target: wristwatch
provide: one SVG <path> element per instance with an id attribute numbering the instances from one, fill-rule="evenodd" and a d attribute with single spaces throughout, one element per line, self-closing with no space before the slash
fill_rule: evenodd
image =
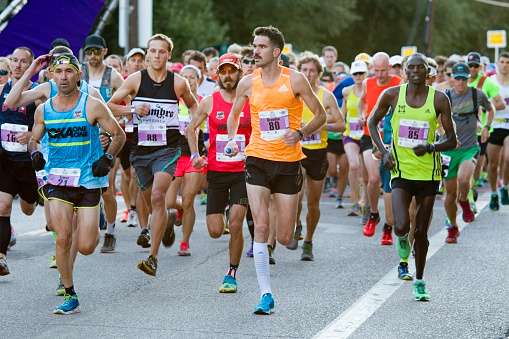
<path id="1" fill-rule="evenodd" d="M 109 154 L 110 153 L 105 153 L 106 158 L 111 161 L 114 159 L 113 155 Z"/>
<path id="2" fill-rule="evenodd" d="M 296 131 L 299 135 L 301 141 L 304 137 L 304 136 L 301 130 L 300 129 Z"/>

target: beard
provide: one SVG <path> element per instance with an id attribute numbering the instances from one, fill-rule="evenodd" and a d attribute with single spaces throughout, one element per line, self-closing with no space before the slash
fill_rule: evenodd
<path id="1" fill-rule="evenodd" d="M 235 90 L 236 90 L 238 84 L 241 78 L 240 74 L 240 70 L 236 73 L 239 73 L 236 80 L 230 77 L 225 78 L 224 80 L 225 82 L 229 82 L 227 85 L 223 84 L 223 80 L 222 82 L 220 75 L 218 78 L 217 82 L 220 88 L 220 89 L 224 90 L 228 92 L 232 92 Z M 230 83 L 234 82 L 234 84 L 233 85 Z"/>

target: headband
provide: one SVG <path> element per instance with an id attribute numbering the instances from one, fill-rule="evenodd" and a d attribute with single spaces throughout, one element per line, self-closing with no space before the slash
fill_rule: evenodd
<path id="1" fill-rule="evenodd" d="M 200 71 L 196 66 L 192 65 L 185 65 L 180 71 L 180 73 L 186 69 L 190 69 L 194 70 L 197 74 L 199 79 L 201 78 L 201 73 Z"/>

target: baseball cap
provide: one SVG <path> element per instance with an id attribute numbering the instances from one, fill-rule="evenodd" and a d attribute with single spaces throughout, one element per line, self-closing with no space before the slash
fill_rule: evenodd
<path id="1" fill-rule="evenodd" d="M 486 64 L 490 64 L 490 60 L 489 57 L 485 56 L 483 56 L 482 55 L 481 60 L 482 63 L 488 65 Z"/>
<path id="2" fill-rule="evenodd" d="M 73 67 L 76 71 L 80 72 L 80 67 L 79 63 L 77 59 L 74 55 L 67 53 L 62 53 L 64 54 L 55 55 L 55 58 L 53 62 L 53 70 L 58 66 L 62 64 L 67 64 Z"/>
<path id="3" fill-rule="evenodd" d="M 481 57 L 479 53 L 475 52 L 469 52 L 467 56 L 467 63 L 468 65 L 472 64 L 476 64 L 481 65 Z"/>
<path id="4" fill-rule="evenodd" d="M 106 48 L 106 44 L 104 39 L 101 36 L 94 34 L 88 36 L 85 40 L 85 44 L 84 50 L 86 50 L 90 48 L 97 48 L 102 49 Z"/>
<path id="5" fill-rule="evenodd" d="M 362 61 L 354 61 L 351 65 L 350 69 L 350 73 L 352 74 L 354 73 L 367 72 L 367 67 L 366 62 Z"/>
<path id="6" fill-rule="evenodd" d="M 235 54 L 231 53 L 225 53 L 227 54 L 223 54 L 219 59 L 218 68 L 224 64 L 229 64 L 233 65 L 239 69 L 241 68 L 241 66 L 239 58 Z"/>
<path id="7" fill-rule="evenodd" d="M 397 64 L 401 65 L 403 61 L 403 57 L 402 57 L 399 55 L 395 55 L 391 57 L 390 56 L 389 62 L 390 66 L 399 65 Z"/>
<path id="8" fill-rule="evenodd" d="M 54 39 L 51 44 L 51 49 L 55 48 L 57 46 L 63 46 L 69 48 L 70 48 L 69 42 L 66 39 L 62 38 L 56 38 L 58 39 Z"/>
<path id="9" fill-rule="evenodd" d="M 282 60 L 283 64 L 282 66 L 289 68 L 290 66 L 290 59 L 287 55 L 283 54 L 280 54 L 280 60 Z"/>
<path id="10" fill-rule="evenodd" d="M 457 62 L 460 62 L 461 58 L 460 55 L 456 54 L 452 54 L 449 58 L 449 60 Z"/>
<path id="11" fill-rule="evenodd" d="M 371 62 L 371 56 L 369 54 L 365 53 L 360 53 L 355 57 L 355 61 L 363 61 L 370 64 Z"/>
<path id="12" fill-rule="evenodd" d="M 496 63 L 489 63 L 486 68 L 486 75 L 489 76 L 490 76 L 497 73 Z"/>
<path id="13" fill-rule="evenodd" d="M 461 78 L 468 79 L 470 76 L 470 72 L 469 67 L 466 63 L 460 62 L 459 62 L 455 64 L 452 69 L 452 74 L 453 78 Z"/>
<path id="14" fill-rule="evenodd" d="M 144 57 L 145 56 L 145 52 L 140 48 L 134 48 L 130 50 L 126 57 L 127 60 L 129 60 L 132 56 L 136 54 L 140 54 Z"/>
<path id="15" fill-rule="evenodd" d="M 183 64 L 179 62 L 177 62 L 173 63 L 170 67 L 170 71 L 176 72 L 180 72 L 184 66 Z"/>

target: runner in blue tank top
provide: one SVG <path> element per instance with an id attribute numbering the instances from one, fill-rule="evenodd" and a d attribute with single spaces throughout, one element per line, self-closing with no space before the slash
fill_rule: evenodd
<path id="1" fill-rule="evenodd" d="M 107 176 L 115 156 L 121 148 L 125 139 L 124 133 L 103 102 L 91 97 L 80 91 L 78 86 L 81 74 L 78 61 L 72 54 L 61 54 L 56 59 L 53 68 L 53 77 L 58 88 L 57 95 L 38 107 L 35 114 L 32 137 L 28 146 L 32 159 L 32 165 L 36 171 L 44 169 L 48 172 L 47 181 L 40 190 L 41 195 L 46 199 L 49 206 L 51 219 L 55 221 L 53 225 L 57 237 L 56 248 L 56 257 L 58 269 L 65 287 L 65 302 L 54 309 L 55 314 L 69 314 L 79 312 L 79 304 L 73 281 L 73 260 L 70 250 L 73 241 L 72 232 L 72 217 L 76 210 L 78 230 L 75 240 L 77 250 L 84 255 L 92 254 L 100 239 L 99 229 L 96 224 L 99 217 L 99 202 L 102 188 L 107 185 Z M 99 125 L 112 136 L 112 141 L 104 154 L 99 138 Z M 48 137 L 48 154 L 46 159 L 39 150 L 42 137 L 47 133 Z"/>

